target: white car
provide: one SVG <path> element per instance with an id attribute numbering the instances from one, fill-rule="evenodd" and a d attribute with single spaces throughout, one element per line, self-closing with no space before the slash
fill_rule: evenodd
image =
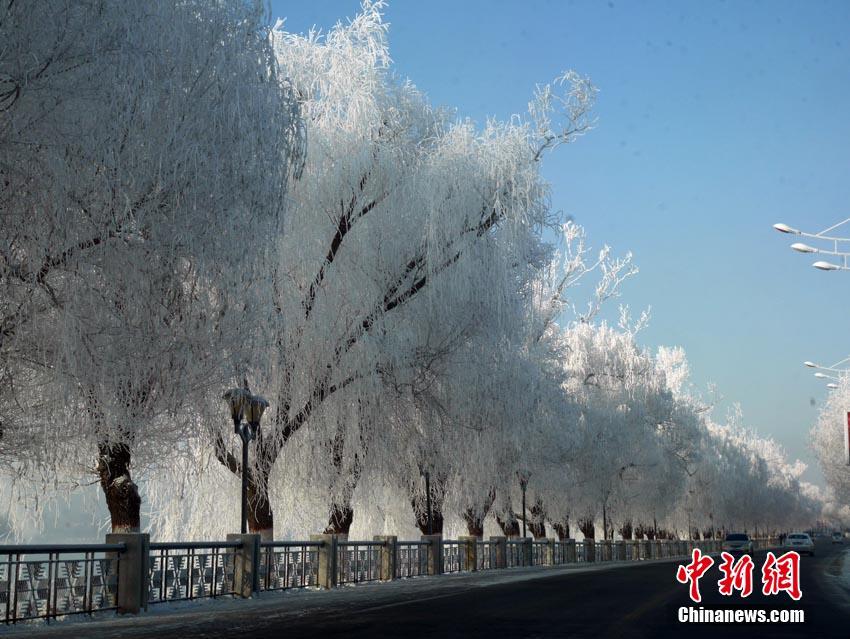
<path id="1" fill-rule="evenodd" d="M 843 544 L 844 542 L 844 535 L 840 532 L 834 532 L 832 536 L 832 543 L 836 543 Z"/>
<path id="2" fill-rule="evenodd" d="M 727 533 L 722 545 L 722 551 L 731 553 L 752 554 L 754 549 L 753 543 L 746 533 Z"/>
<path id="3" fill-rule="evenodd" d="M 815 548 L 814 543 L 810 536 L 806 533 L 798 532 L 788 533 L 783 544 L 783 548 L 794 550 L 800 553 L 805 553 L 814 556 L 815 552 Z"/>

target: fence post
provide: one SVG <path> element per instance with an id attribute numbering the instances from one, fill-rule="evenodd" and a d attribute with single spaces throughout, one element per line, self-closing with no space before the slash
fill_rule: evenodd
<path id="1" fill-rule="evenodd" d="M 507 568 L 507 538 L 504 536 L 491 536 L 490 539 L 492 551 L 492 557 L 493 563 L 492 568 L 497 569 L 503 569 Z"/>
<path id="2" fill-rule="evenodd" d="M 478 571 L 477 550 L 477 544 L 478 538 L 475 536 L 459 536 L 458 538 L 460 545 L 460 552 L 462 556 L 461 562 L 461 569 L 464 569 L 468 571 Z"/>
<path id="3" fill-rule="evenodd" d="M 234 549 L 233 558 L 234 562 L 233 579 L 233 586 L 232 591 L 236 597 L 249 598 L 259 591 L 260 539 L 260 534 L 228 534 L 226 538 L 228 542 L 236 541 L 241 543 L 240 547 Z"/>
<path id="4" fill-rule="evenodd" d="M 391 535 L 382 536 L 373 536 L 373 541 L 384 543 L 380 551 L 380 581 L 389 581 L 395 579 L 396 575 L 397 557 L 397 536 Z"/>
<path id="5" fill-rule="evenodd" d="M 427 557 L 428 575 L 439 575 L 443 573 L 443 559 L 442 534 L 434 534 L 432 535 L 422 535 L 421 540 L 428 543 L 427 550 Z"/>
<path id="6" fill-rule="evenodd" d="M 662 554 L 661 540 L 656 539 L 651 542 L 651 555 L 653 559 L 661 558 Z"/>
<path id="7" fill-rule="evenodd" d="M 612 561 L 612 541 L 607 539 L 602 541 L 602 556 L 603 554 L 602 561 Z"/>
<path id="8" fill-rule="evenodd" d="M 584 557 L 586 563 L 591 563 L 596 561 L 595 544 L 595 539 L 584 538 L 583 542 L 584 546 Z"/>
<path id="9" fill-rule="evenodd" d="M 142 610 L 147 610 L 148 600 L 150 559 L 149 558 L 149 533 L 112 533 L 106 535 L 105 543 L 110 544 L 124 543 L 126 547 L 125 552 L 115 553 L 107 553 L 107 559 L 118 559 L 116 605 L 119 613 L 137 614 Z"/>
<path id="10" fill-rule="evenodd" d="M 337 559 L 338 555 L 337 544 L 337 535 L 333 534 L 310 534 L 310 540 L 323 542 L 318 551 L 318 567 L 317 584 L 320 588 L 329 589 L 334 588 L 337 584 Z"/>
<path id="11" fill-rule="evenodd" d="M 565 561 L 568 563 L 577 563 L 576 545 L 576 540 L 573 538 L 568 538 L 564 540 L 565 548 Z"/>

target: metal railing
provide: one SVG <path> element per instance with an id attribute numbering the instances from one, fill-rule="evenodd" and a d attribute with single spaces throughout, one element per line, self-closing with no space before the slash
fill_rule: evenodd
<path id="1" fill-rule="evenodd" d="M 318 586 L 328 588 L 345 584 L 428 575 L 430 571 L 446 573 L 520 566 L 562 565 L 575 562 L 630 561 L 686 557 L 695 546 L 707 554 L 720 551 L 720 540 L 543 541 L 527 539 L 400 541 L 388 536 L 385 541 L 282 541 L 260 542 L 258 536 L 224 541 L 147 543 L 147 535 L 139 535 L 138 544 L 132 534 L 120 535 L 122 543 L 79 545 L 0 545 L 0 605 L 6 624 L 35 619 L 54 619 L 60 616 L 115 609 L 137 612 L 148 604 L 228 595 L 249 596 L 254 592 Z M 752 539 L 758 549 L 775 546 L 775 539 Z M 383 573 L 394 564 L 395 574 Z M 441 553 L 436 559 L 429 556 L 432 551 Z M 119 592 L 119 573 L 124 590 Z"/>
<path id="2" fill-rule="evenodd" d="M 549 561 L 548 554 L 549 541 L 532 541 L 532 559 L 531 564 L 534 566 L 538 566 L 547 565 Z"/>
<path id="3" fill-rule="evenodd" d="M 232 593 L 234 563 L 233 558 L 234 550 L 241 547 L 241 541 L 225 542 L 202 541 L 195 542 L 151 543 L 149 559 L 149 583 L 148 604 L 213 597 Z"/>
<path id="4" fill-rule="evenodd" d="M 369 581 L 375 581 L 380 579 L 381 549 L 385 544 L 377 541 L 348 541 L 337 543 L 337 583 L 341 585 L 348 583 L 357 583 Z"/>
<path id="5" fill-rule="evenodd" d="M 428 548 L 429 542 L 404 541 L 406 542 L 398 542 L 397 547 L 396 578 L 406 578 L 427 575 Z"/>
<path id="6" fill-rule="evenodd" d="M 323 545 L 322 541 L 273 541 L 261 543 L 261 554 L 259 566 L 260 589 L 265 591 L 280 590 L 316 586 L 318 582 L 318 556 L 319 550 Z"/>
<path id="7" fill-rule="evenodd" d="M 517 540 L 507 540 L 506 545 L 506 564 L 508 568 L 526 565 L 525 564 L 524 559 L 524 542 Z"/>
<path id="8" fill-rule="evenodd" d="M 492 543 L 488 541 L 476 541 L 476 556 L 477 570 L 488 570 L 493 568 L 495 564 L 494 556 L 494 548 Z"/>
<path id="9" fill-rule="evenodd" d="M 568 542 L 558 540 L 555 542 L 552 559 L 554 565 L 560 565 L 568 563 L 569 558 L 568 555 Z"/>
<path id="10" fill-rule="evenodd" d="M 4 612 L 4 623 L 9 624 L 19 621 L 43 618 L 49 620 L 66 615 L 91 613 L 116 608 L 120 555 L 126 548 L 125 544 L 69 544 L 65 545 L 13 545 L 0 547 L 0 558 L 6 557 L 0 567 L 0 607 Z"/>
<path id="11" fill-rule="evenodd" d="M 593 540 L 593 544 L 594 548 L 593 553 L 593 557 L 595 562 L 600 562 L 604 560 L 603 546 L 602 542 Z"/>
<path id="12" fill-rule="evenodd" d="M 584 543 L 576 543 L 576 563 L 583 563 L 587 561 L 586 547 Z"/>
<path id="13" fill-rule="evenodd" d="M 454 540 L 443 540 L 442 545 L 443 573 L 461 572 L 469 569 L 465 550 L 465 543 Z"/>

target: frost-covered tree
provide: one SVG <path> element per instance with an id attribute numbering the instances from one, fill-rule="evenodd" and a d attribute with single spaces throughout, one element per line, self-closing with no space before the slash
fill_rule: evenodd
<path id="1" fill-rule="evenodd" d="M 812 446 L 822 469 L 828 486 L 834 499 L 843 504 L 850 503 L 850 462 L 847 458 L 847 449 L 846 434 L 848 426 L 848 410 L 850 410 L 850 376 L 844 375 L 840 380 L 837 388 L 831 392 L 820 410 L 817 422 L 812 428 L 810 434 Z"/>
<path id="2" fill-rule="evenodd" d="M 345 496 L 371 441 L 395 436 L 392 419 L 349 412 L 343 423 L 336 417 L 353 396 L 372 406 L 386 400 L 385 389 L 428 372 L 446 352 L 458 346 L 486 312 L 496 322 L 511 321 L 510 297 L 544 255 L 539 230 L 551 221 L 546 189 L 537 168 L 544 151 L 583 132 L 594 91 L 586 81 L 570 74 L 562 100 L 567 110 L 555 114 L 552 92 L 543 99 L 538 118 L 528 122 L 490 122 L 482 129 L 431 107 L 414 86 L 391 77 L 382 4 L 365 2 L 361 13 L 347 25 L 339 24 L 328 33 L 300 36 L 275 30 L 273 39 L 280 64 L 301 99 L 309 143 L 303 174 L 291 192 L 291 208 L 273 264 L 272 304 L 280 313 L 271 365 L 262 383 L 274 406 L 257 443 L 251 484 L 250 528 L 270 536 L 274 522 L 268 483 L 283 447 L 309 423 L 313 432 L 305 437 L 328 442 L 325 466 L 339 477 L 329 509 L 329 530 L 342 531 L 352 518 Z M 223 437 L 217 438 L 219 459 L 234 472 L 239 471 Z"/>
<path id="3" fill-rule="evenodd" d="M 115 530 L 136 530 L 140 524 L 140 496 L 130 470 L 175 454 L 188 433 L 197 428 L 210 399 L 254 351 L 239 325 L 255 320 L 257 295 L 268 282 L 257 264 L 267 250 L 267 239 L 278 235 L 289 172 L 300 151 L 297 103 L 277 71 L 259 3 L 237 0 L 130 3 L 113 0 L 5 2 L 0 10 L 0 206 L 4 212 L 0 237 L 0 424 L 0 452 L 16 472 L 63 480 L 94 471 L 102 486 Z"/>

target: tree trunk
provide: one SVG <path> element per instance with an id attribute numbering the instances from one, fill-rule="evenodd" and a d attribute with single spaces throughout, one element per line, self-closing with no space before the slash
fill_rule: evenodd
<path id="1" fill-rule="evenodd" d="M 442 534 L 444 521 L 441 509 L 441 503 L 439 507 L 432 499 L 432 510 L 433 524 L 431 529 L 433 534 Z M 416 524 L 423 535 L 428 534 L 428 515 L 427 511 L 417 511 L 415 504 L 413 504 L 416 520 Z"/>
<path id="2" fill-rule="evenodd" d="M 620 534 L 624 540 L 631 540 L 633 537 L 633 528 L 631 520 L 625 520 L 619 529 Z"/>
<path id="3" fill-rule="evenodd" d="M 332 505 L 328 524 L 324 530 L 324 534 L 341 534 L 348 535 L 353 521 L 354 512 L 349 502 L 340 505 L 336 504 Z"/>
<path id="4" fill-rule="evenodd" d="M 250 533 L 260 534 L 262 541 L 272 541 L 274 537 L 274 514 L 268 496 L 268 477 L 264 472 L 250 478 L 248 484 L 248 529 Z"/>
<path id="5" fill-rule="evenodd" d="M 557 534 L 560 541 L 563 541 L 570 538 L 570 530 L 568 520 L 565 520 L 562 522 L 553 523 L 552 525 Z"/>
<path id="6" fill-rule="evenodd" d="M 512 511 L 505 512 L 505 519 L 503 519 L 498 515 L 496 515 L 496 521 L 505 536 L 509 538 L 520 538 L 520 528 L 518 520 Z"/>
<path id="7" fill-rule="evenodd" d="M 328 524 L 324 530 L 324 534 L 341 534 L 348 535 L 353 521 L 354 513 L 352 505 L 353 494 L 361 474 L 360 456 L 355 453 L 353 462 L 350 466 L 345 463 L 344 451 L 345 445 L 345 431 L 342 423 L 340 423 L 332 443 L 332 476 L 331 491 L 336 487 L 342 486 L 340 495 L 337 502 L 331 504 Z"/>
<path id="8" fill-rule="evenodd" d="M 470 536 L 474 536 L 483 540 L 484 530 L 484 521 L 488 514 L 495 500 L 496 494 L 494 489 L 491 489 L 480 511 L 472 507 L 465 509 L 462 516 L 467 526 L 467 531 Z"/>
<path id="9" fill-rule="evenodd" d="M 444 522 L 443 511 L 443 504 L 445 499 L 446 483 L 446 476 L 430 476 L 432 523 L 431 529 L 433 534 L 442 534 Z M 423 534 L 428 534 L 429 527 L 428 522 L 427 496 L 418 490 L 416 485 L 411 485 L 410 500 L 417 526 Z"/>
<path id="10" fill-rule="evenodd" d="M 140 532 L 140 513 L 141 499 L 136 484 L 132 481 L 130 473 L 131 453 L 129 446 L 123 443 L 115 444 L 101 443 L 98 447 L 98 459 L 97 468 L 102 488 L 110 514 L 112 533 Z"/>
<path id="11" fill-rule="evenodd" d="M 579 528 L 586 538 L 595 539 L 595 526 L 592 518 L 583 518 L 578 520 L 578 524 Z"/>
<path id="12" fill-rule="evenodd" d="M 532 506 L 530 512 L 531 516 L 529 520 L 528 527 L 530 531 L 535 539 L 541 539 L 546 538 L 545 523 L 545 512 L 542 501 L 539 497 Z"/>

